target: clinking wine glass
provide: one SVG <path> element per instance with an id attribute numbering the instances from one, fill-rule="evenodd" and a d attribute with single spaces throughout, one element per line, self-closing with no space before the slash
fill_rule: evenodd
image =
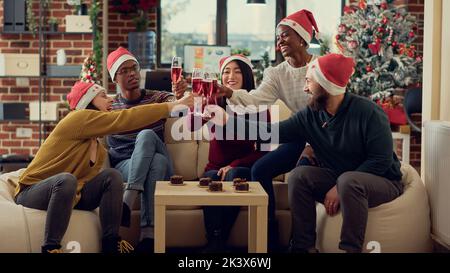
<path id="1" fill-rule="evenodd" d="M 212 72 L 211 75 L 212 83 L 209 95 L 211 103 L 217 104 L 217 100 L 218 84 L 218 73 L 214 72 Z"/>
<path id="2" fill-rule="evenodd" d="M 171 73 L 171 77 L 172 83 L 176 83 L 180 80 L 182 72 L 182 61 L 181 57 L 176 57 L 176 56 L 172 58 Z"/>
<path id="3" fill-rule="evenodd" d="M 214 82 L 213 84 L 214 78 L 214 74 L 211 70 L 210 68 L 206 68 L 204 72 L 204 75 L 202 83 L 203 93 L 206 99 L 206 106 L 208 106 L 211 99 L 211 96 L 213 92 L 214 88 Z M 210 113 L 206 111 L 203 114 L 203 116 L 208 118 L 211 117 Z"/>
<path id="4" fill-rule="evenodd" d="M 206 105 L 215 104 L 217 104 L 216 97 L 218 87 L 217 84 L 217 73 L 210 70 L 209 71 L 208 69 L 203 78 L 203 92 L 206 97 Z M 207 111 L 206 111 L 202 114 L 207 118 L 211 118 L 211 114 Z"/>
<path id="5" fill-rule="evenodd" d="M 203 94 L 203 83 L 202 85 L 204 75 L 202 70 L 199 68 L 194 68 L 192 75 L 192 89 L 193 93 L 201 97 Z M 202 102 L 199 107 L 198 103 L 194 103 L 194 115 L 201 115 L 202 113 L 201 109 L 202 107 Z"/>

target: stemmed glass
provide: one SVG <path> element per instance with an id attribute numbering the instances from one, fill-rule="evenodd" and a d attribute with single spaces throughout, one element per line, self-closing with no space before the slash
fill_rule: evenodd
<path id="1" fill-rule="evenodd" d="M 203 88 L 203 79 L 204 75 L 203 71 L 199 68 L 194 68 L 192 75 L 192 89 L 193 93 L 197 95 L 202 96 Z M 202 105 L 200 105 L 200 111 L 197 103 L 194 103 L 194 115 L 201 115 L 202 110 L 201 112 Z"/>
<path id="2" fill-rule="evenodd" d="M 214 72 L 209 68 L 205 70 L 205 72 L 203 82 L 203 93 L 206 98 L 206 105 L 209 105 L 210 103 L 215 104 L 217 104 L 216 98 L 217 88 L 217 73 Z M 207 118 L 211 118 L 211 114 L 207 111 L 203 112 L 203 116 Z"/>
<path id="3" fill-rule="evenodd" d="M 182 72 L 182 61 L 181 57 L 176 57 L 176 56 L 172 58 L 171 73 L 171 77 L 172 83 L 176 83 L 180 80 Z"/>
<path id="4" fill-rule="evenodd" d="M 212 86 L 212 73 L 209 67 L 205 68 L 202 82 L 203 96 L 205 96 L 206 100 L 206 105 L 208 105 L 208 101 Z"/>
<path id="5" fill-rule="evenodd" d="M 212 98 L 212 102 L 215 104 L 217 104 L 217 100 L 218 84 L 218 76 L 219 74 L 215 72 L 212 72 L 211 74 L 212 84 L 209 95 L 210 98 Z"/>

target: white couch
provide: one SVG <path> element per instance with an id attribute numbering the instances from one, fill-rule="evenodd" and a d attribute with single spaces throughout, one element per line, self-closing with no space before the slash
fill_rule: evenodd
<path id="1" fill-rule="evenodd" d="M 404 175 L 405 191 L 403 195 L 393 201 L 369 210 L 369 218 L 366 233 L 365 247 L 371 240 L 380 243 L 381 252 L 428 252 L 432 250 L 430 234 L 430 214 L 427 195 L 423 184 L 415 169 L 408 165 L 402 165 L 402 171 Z M 14 187 L 9 179 L 17 179 L 19 172 L 0 175 L 0 243 L 0 252 L 39 252 L 43 240 L 46 212 L 23 207 L 14 203 L 13 196 Z M 187 247 L 200 246 L 205 243 L 202 213 L 200 207 L 172 207 L 167 214 L 167 246 Z M 63 239 L 62 245 L 66 247 L 70 241 L 79 242 L 82 252 L 98 252 L 100 248 L 101 229 L 97 212 L 74 210 L 70 222 L 68 229 Z M 317 204 L 317 247 L 322 252 L 340 252 L 337 248 L 342 220 L 341 213 L 333 217 L 326 215 L 323 205 Z M 287 202 L 287 183 L 274 182 L 277 199 L 277 216 L 280 227 L 280 238 L 285 246 L 288 241 L 291 229 L 290 212 Z M 230 243 L 236 246 L 245 246 L 247 237 L 247 211 L 243 208 L 233 229 Z M 121 235 L 133 243 L 137 242 L 139 234 L 139 210 L 134 210 L 132 214 L 132 227 L 121 229 Z"/>
<path id="2" fill-rule="evenodd" d="M 417 172 L 410 165 L 404 165 L 401 170 L 404 174 L 405 192 L 402 196 L 391 202 L 369 210 L 369 221 L 366 233 L 366 241 L 378 241 L 381 245 L 381 252 L 426 252 L 431 250 L 430 229 L 430 219 L 427 195 L 423 184 Z M 13 200 L 14 185 L 9 181 L 17 179 L 19 172 L 0 175 L 0 252 L 39 252 L 43 239 L 46 212 L 27 208 L 15 204 Z M 188 247 L 201 246 L 206 243 L 202 211 L 200 207 L 171 207 L 167 213 L 167 235 L 166 242 L 168 247 Z M 199 141 L 195 140 L 176 141 L 171 137 L 170 130 L 175 119 L 169 119 L 166 124 L 165 140 L 173 161 L 176 174 L 182 175 L 187 180 L 192 180 L 202 176 L 208 157 L 209 143 L 204 140 Z M 63 239 L 62 245 L 66 246 L 70 241 L 76 241 L 80 243 L 82 252 L 96 252 L 100 251 L 101 231 L 98 215 L 96 211 L 91 212 L 75 210 L 72 215 L 68 229 Z M 329 217 L 324 212 L 323 207 L 320 203 L 317 207 L 318 214 L 317 221 L 317 246 L 321 252 L 338 252 L 337 246 L 340 232 L 341 216 Z M 279 225 L 279 234 L 281 243 L 286 247 L 291 233 L 291 218 L 287 195 L 287 183 L 281 181 L 286 179 L 282 176 L 273 183 L 276 197 L 276 214 Z M 245 246 L 247 241 L 247 209 L 242 209 L 230 237 L 230 243 L 235 246 Z M 129 240 L 132 244 L 136 244 L 139 238 L 139 202 L 135 202 L 136 206 L 132 212 L 131 228 L 121 228 L 121 234 L 123 238 Z M 288 116 L 287 111 L 282 111 L 280 116 L 283 120 Z"/>
<path id="3" fill-rule="evenodd" d="M 6 174 L 0 175 L 0 252 L 40 252 L 44 234 L 46 212 L 39 210 L 27 208 L 20 205 L 15 204 L 13 197 L 15 186 L 11 181 L 16 181 L 22 170 Z M 100 247 L 101 229 L 98 214 L 94 211 L 84 211 L 74 210 L 69 225 L 68 229 L 63 239 L 62 244 L 64 248 L 68 246 L 68 243 L 72 241 L 79 242 L 82 252 L 100 252 Z"/>

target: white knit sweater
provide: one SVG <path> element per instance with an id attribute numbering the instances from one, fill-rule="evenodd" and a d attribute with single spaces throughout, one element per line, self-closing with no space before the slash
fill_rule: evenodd
<path id="1" fill-rule="evenodd" d="M 309 96 L 303 91 L 305 83 L 305 78 L 307 70 L 307 66 L 296 68 L 292 67 L 287 61 L 285 61 L 275 67 L 270 67 L 265 70 L 263 80 L 258 88 L 249 92 L 243 89 L 234 91 L 232 97 L 227 100 L 230 105 L 238 105 L 249 106 L 253 105 L 257 106 L 262 105 L 272 105 L 278 99 L 284 102 L 289 109 L 294 113 L 305 108 L 307 105 Z M 313 56 L 312 61 L 317 57 Z"/>

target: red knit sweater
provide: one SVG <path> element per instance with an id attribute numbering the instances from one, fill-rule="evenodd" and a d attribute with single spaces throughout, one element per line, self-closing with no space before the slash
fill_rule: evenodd
<path id="1" fill-rule="evenodd" d="M 217 140 L 214 136 L 210 142 L 210 143 L 208 159 L 208 163 L 205 169 L 205 172 L 212 170 L 218 170 L 223 167 L 230 165 L 232 167 L 250 167 L 260 158 L 268 152 L 258 151 L 256 141 L 240 140 Z M 198 126 L 195 129 L 195 125 L 199 124 L 203 125 L 207 122 L 203 119 L 201 123 L 198 121 L 194 122 L 195 119 L 201 119 L 201 117 L 197 117 L 190 113 L 188 120 L 188 126 L 192 132 L 202 128 Z M 209 131 L 212 137 L 215 135 L 215 126 L 210 126 Z M 270 115 L 267 116 L 270 120 Z"/>

